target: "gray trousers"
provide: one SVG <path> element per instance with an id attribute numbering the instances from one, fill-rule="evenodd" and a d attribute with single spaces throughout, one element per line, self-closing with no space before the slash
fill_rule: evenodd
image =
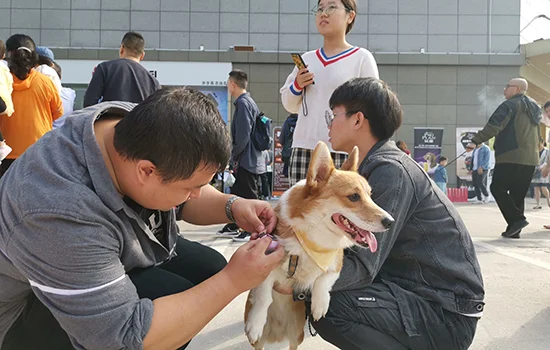
<path id="1" fill-rule="evenodd" d="M 393 296 L 396 288 L 391 289 L 384 283 L 374 283 L 364 290 L 339 292 L 332 293 L 329 311 L 325 318 L 313 323 L 314 327 L 323 339 L 344 350 L 443 350 L 459 350 L 468 349 L 473 340 L 478 319 L 464 316 L 443 310 L 438 304 L 427 301 L 407 291 L 398 292 L 398 297 Z"/>

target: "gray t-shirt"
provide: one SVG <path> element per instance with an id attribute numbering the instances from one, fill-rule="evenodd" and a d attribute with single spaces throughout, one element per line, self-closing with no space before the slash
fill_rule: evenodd
<path id="1" fill-rule="evenodd" d="M 151 300 L 139 298 L 135 287 L 126 274 L 130 269 L 151 267 L 164 261 L 173 255 L 178 232 L 174 212 L 156 212 L 149 225 L 124 200 L 116 190 L 105 164 L 94 134 L 93 124 L 105 111 L 122 116 L 134 107 L 132 103 L 107 102 L 75 112 L 63 127 L 48 133 L 32 146 L 13 164 L 0 183 L 0 345 L 8 330 L 24 309 L 27 296 L 32 292 L 48 307 L 64 329 L 77 349 L 141 349 L 152 320 L 153 305 Z M 164 242 L 160 243 L 149 227 L 157 228 L 159 221 L 162 225 Z"/>

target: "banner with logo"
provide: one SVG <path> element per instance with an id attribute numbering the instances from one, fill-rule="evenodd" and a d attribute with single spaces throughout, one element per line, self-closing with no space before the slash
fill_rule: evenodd
<path id="1" fill-rule="evenodd" d="M 279 197 L 284 192 L 290 188 L 289 179 L 283 173 L 284 168 L 284 164 L 282 160 L 282 154 L 283 146 L 279 141 L 281 133 L 282 127 L 275 127 L 273 130 L 273 142 L 274 148 L 273 152 L 274 156 L 273 173 L 273 195 Z"/>
<path id="2" fill-rule="evenodd" d="M 472 137 L 482 128 L 478 127 L 465 127 L 456 129 L 456 138 L 457 142 L 456 147 L 456 156 L 458 157 L 456 161 L 456 171 L 458 187 L 469 187 L 469 198 L 472 198 L 476 195 L 473 193 L 474 189 L 472 183 L 472 178 L 471 174 L 473 158 L 473 150 L 467 150 L 466 146 L 471 143 Z M 487 180 L 487 186 L 488 190 L 492 181 L 493 171 L 495 163 L 494 146 L 494 138 L 485 143 L 491 150 L 489 169 L 490 168 Z"/>
<path id="3" fill-rule="evenodd" d="M 432 128 L 418 127 L 414 129 L 414 160 L 423 167 L 426 172 L 434 169 L 438 165 L 442 147 L 443 139 L 443 128 Z"/>

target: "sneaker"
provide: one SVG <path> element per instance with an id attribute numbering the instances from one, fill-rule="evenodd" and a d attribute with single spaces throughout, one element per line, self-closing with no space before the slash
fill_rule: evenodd
<path id="1" fill-rule="evenodd" d="M 218 237 L 223 237 L 232 238 L 236 236 L 240 233 L 239 230 L 240 229 L 233 224 L 227 224 L 220 230 L 216 233 Z"/>
<path id="2" fill-rule="evenodd" d="M 240 232 L 237 236 L 233 237 L 233 241 L 238 242 L 246 242 L 250 241 L 250 236 L 252 235 L 248 232 L 243 230 L 240 230 Z"/>
<path id="3" fill-rule="evenodd" d="M 510 229 L 510 225 L 508 225 L 506 229 L 507 230 L 503 232 L 502 231 L 501 236 L 505 238 L 519 239 L 520 237 L 521 230 L 516 234 L 511 236 L 507 236 L 507 233 Z"/>
<path id="4" fill-rule="evenodd" d="M 519 238 L 519 235 L 523 228 L 524 228 L 530 224 L 527 220 L 521 220 L 514 223 L 508 227 L 506 231 L 502 234 L 503 237 L 508 238 Z"/>
<path id="5" fill-rule="evenodd" d="M 542 209 L 542 206 L 538 205 L 532 208 L 535 210 L 539 210 Z"/>
<path id="6" fill-rule="evenodd" d="M 11 147 L 5 144 L 1 146 L 0 147 L 0 161 L 4 159 L 11 153 L 12 149 Z"/>

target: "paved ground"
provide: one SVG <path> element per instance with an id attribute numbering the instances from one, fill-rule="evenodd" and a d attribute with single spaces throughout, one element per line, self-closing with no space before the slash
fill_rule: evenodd
<path id="1" fill-rule="evenodd" d="M 478 325 L 476 337 L 471 349 L 476 350 L 486 349 L 495 350 L 550 350 L 550 231 L 541 227 L 545 223 L 550 223 L 550 208 L 532 211 L 533 201 L 527 201 L 527 215 L 531 225 L 524 229 L 521 240 L 508 240 L 500 238 L 500 232 L 504 229 L 505 224 L 495 204 L 482 205 L 462 204 L 458 208 L 470 231 L 476 246 L 486 285 L 486 307 L 484 316 Z M 226 308 L 194 339 L 189 349 L 194 350 L 250 349 L 243 332 L 243 311 L 245 295 L 241 295 Z M 188 238 L 197 240 L 213 247 L 229 258 L 239 245 L 222 238 L 217 239 L 212 236 L 219 226 L 203 227 L 195 227 L 182 224 Z M 318 337 L 308 337 L 300 348 L 304 350 L 310 349 L 321 350 L 335 348 Z M 287 349 L 285 343 L 266 348 L 272 350 Z"/>

